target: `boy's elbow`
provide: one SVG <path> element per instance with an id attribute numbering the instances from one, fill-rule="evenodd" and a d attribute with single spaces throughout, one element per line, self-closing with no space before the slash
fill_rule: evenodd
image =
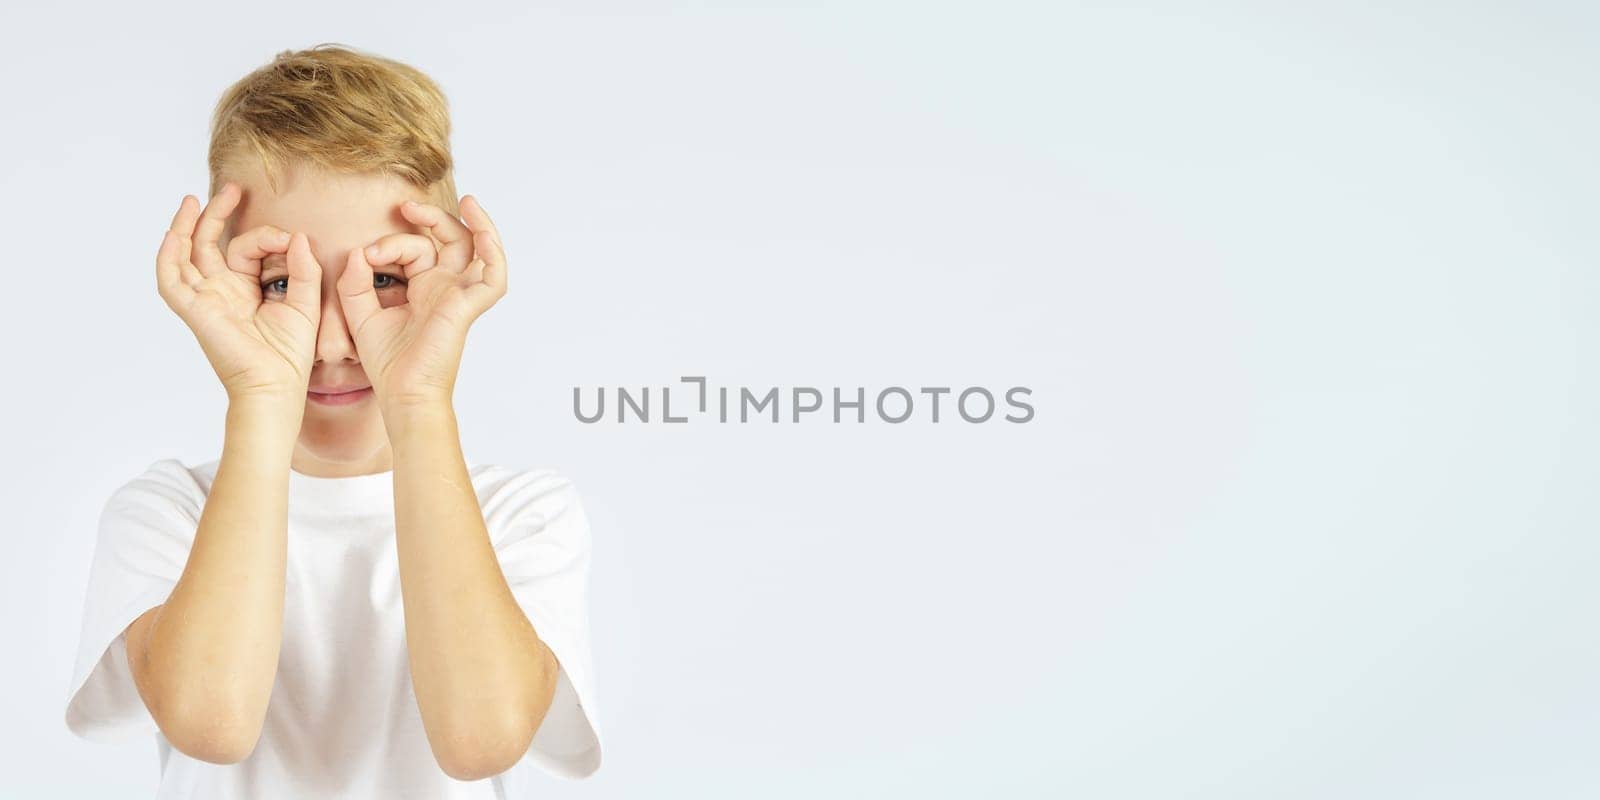
<path id="1" fill-rule="evenodd" d="M 250 715 L 218 712 L 214 707 L 169 715 L 158 723 L 164 736 L 174 748 L 194 759 L 221 765 L 238 763 L 249 757 L 260 738 L 261 728 L 259 720 L 251 720 Z"/>
<path id="2" fill-rule="evenodd" d="M 507 730 L 501 731 L 496 735 L 479 729 L 471 734 L 451 737 L 452 745 L 437 750 L 435 755 L 441 769 L 450 777 L 462 781 L 476 781 L 506 772 L 527 752 L 532 739 L 532 732 L 521 726 L 509 726 Z"/>
<path id="3" fill-rule="evenodd" d="M 217 764 L 234 764 L 250 756 L 260 737 L 265 711 L 234 699 L 195 690 L 203 682 L 172 677 L 175 670 L 154 670 L 149 663 L 150 653 L 145 647 L 136 646 L 146 643 L 149 629 L 164 606 L 154 606 L 128 626 L 126 634 L 127 659 L 137 691 L 162 734 L 175 749 L 195 759 Z"/>

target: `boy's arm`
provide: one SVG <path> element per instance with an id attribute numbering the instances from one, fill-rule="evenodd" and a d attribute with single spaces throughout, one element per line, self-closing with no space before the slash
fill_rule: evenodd
<path id="1" fill-rule="evenodd" d="M 560 666 L 518 604 L 504 576 L 462 455 L 454 412 L 447 400 L 386 410 L 385 419 L 394 452 L 394 489 L 398 555 L 409 657 L 415 695 L 432 751 L 445 773 L 459 780 L 477 780 L 506 771 L 526 752 L 551 703 Z"/>
<path id="2" fill-rule="evenodd" d="M 184 754 L 212 763 L 234 763 L 248 756 L 259 738 L 278 664 L 285 588 L 288 472 L 303 407 L 288 412 L 294 401 L 236 398 L 230 402 L 221 458 L 182 574 L 164 604 L 149 609 L 128 626 L 126 639 L 128 661 L 138 692 L 166 739 Z"/>
<path id="3" fill-rule="evenodd" d="M 464 195 L 459 203 L 464 220 L 438 206 L 410 201 L 397 207 L 404 218 L 429 230 L 432 238 L 412 233 L 388 234 L 366 247 L 352 250 L 336 286 L 343 312 L 381 411 L 393 454 L 397 550 L 410 668 L 418 708 L 432 752 L 445 773 L 459 780 L 477 780 L 509 769 L 528 749 L 553 700 L 560 673 L 557 657 L 534 630 L 505 578 L 462 454 L 451 397 L 469 325 L 507 292 L 506 263 L 498 232 L 474 196 Z M 407 280 L 405 304 L 384 306 L 374 291 L 373 266 L 402 263 Z"/>

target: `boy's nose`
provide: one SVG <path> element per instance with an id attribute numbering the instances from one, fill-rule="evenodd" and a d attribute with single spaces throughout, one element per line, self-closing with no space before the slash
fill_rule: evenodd
<path id="1" fill-rule="evenodd" d="M 358 361 L 357 351 L 345 320 L 337 289 L 325 281 L 322 292 L 321 315 L 317 334 L 315 359 L 317 362 Z"/>

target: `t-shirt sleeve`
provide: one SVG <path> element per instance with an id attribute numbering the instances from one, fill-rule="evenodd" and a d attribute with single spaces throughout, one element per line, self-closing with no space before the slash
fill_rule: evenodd
<path id="1" fill-rule="evenodd" d="M 125 628 L 142 613 L 165 602 L 185 566 L 204 501 L 204 494 L 187 468 L 174 458 L 154 462 L 144 473 L 116 489 L 104 505 L 99 518 L 74 669 L 65 711 L 65 723 L 72 733 L 87 740 L 110 743 L 134 740 L 159 731 L 135 686 L 126 655 Z"/>
<path id="2" fill-rule="evenodd" d="M 537 633 L 555 655 L 560 665 L 552 702 L 527 751 L 501 780 L 516 785 L 527 779 L 531 765 L 563 778 L 584 778 L 594 773 L 600 765 L 601 749 L 587 609 L 587 592 L 591 550 L 589 524 L 578 495 L 571 482 L 554 472 L 522 472 L 509 479 L 485 514 L 502 570 L 517 601 Z"/>

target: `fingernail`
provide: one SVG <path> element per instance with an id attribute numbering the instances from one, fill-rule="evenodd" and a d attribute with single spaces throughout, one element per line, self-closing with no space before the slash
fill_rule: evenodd
<path id="1" fill-rule="evenodd" d="M 366 247 L 364 252 L 368 258 L 375 258 L 378 256 L 379 248 L 375 245 Z"/>
<path id="2" fill-rule="evenodd" d="M 274 240 L 280 244 L 287 244 L 292 238 L 292 233 L 284 231 L 280 231 L 274 235 Z"/>
<path id="3" fill-rule="evenodd" d="M 407 207 L 415 207 L 419 205 L 418 201 L 412 200 L 408 200 L 403 204 Z"/>

